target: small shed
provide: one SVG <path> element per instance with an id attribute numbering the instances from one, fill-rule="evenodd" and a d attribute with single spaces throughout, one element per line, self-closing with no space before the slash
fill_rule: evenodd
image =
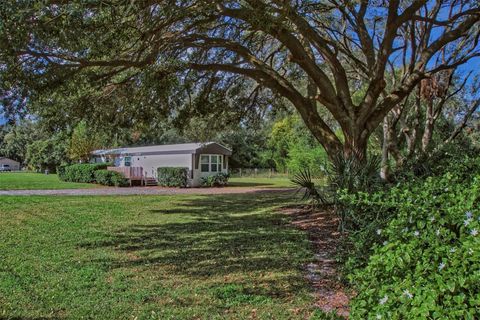
<path id="1" fill-rule="evenodd" d="M 142 147 L 129 147 L 101 150 L 97 150 L 92 153 L 92 162 L 112 162 L 116 168 L 126 168 L 121 170 L 116 170 L 124 173 L 126 177 L 132 180 L 148 179 L 157 179 L 157 169 L 160 167 L 185 167 L 189 169 L 190 186 L 200 186 L 202 177 L 214 175 L 220 172 L 228 173 L 228 162 L 233 150 L 215 142 L 209 142 L 205 143 L 194 143 L 163 145 L 146 146 Z"/>
<path id="2" fill-rule="evenodd" d="M 9 158 L 3 157 L 0 156 L 0 171 L 10 170 L 11 171 L 16 171 L 20 170 L 20 163 L 16 161 Z"/>

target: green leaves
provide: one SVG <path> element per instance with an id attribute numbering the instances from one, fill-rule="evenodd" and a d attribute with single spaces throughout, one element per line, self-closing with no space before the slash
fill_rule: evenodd
<path id="1" fill-rule="evenodd" d="M 168 187 L 179 187 L 184 188 L 188 186 L 188 181 L 189 169 L 185 167 L 160 167 L 157 169 L 158 179 L 158 185 Z"/>
<path id="2" fill-rule="evenodd" d="M 221 172 L 211 176 L 202 177 L 201 180 L 201 185 L 205 187 L 223 187 L 227 185 L 230 176 L 226 173 Z"/>
<path id="3" fill-rule="evenodd" d="M 364 197 L 358 196 L 349 199 L 360 206 L 364 203 L 370 206 L 370 210 L 374 209 L 373 202 L 378 206 L 382 203 L 381 198 L 395 210 L 394 218 L 381 233 L 384 243 L 375 245 L 373 253 L 365 267 L 357 269 L 350 277 L 358 294 L 352 304 L 352 319 L 374 319 L 378 316 L 385 318 L 417 319 L 422 318 L 443 319 L 476 318 L 480 316 L 480 304 L 478 300 L 478 293 L 480 289 L 480 237 L 475 230 L 480 230 L 480 213 L 479 200 L 480 176 L 470 175 L 466 180 L 463 171 L 449 171 L 442 176 L 429 178 L 424 181 L 412 182 L 379 194 Z M 387 294 L 389 300 L 382 304 L 378 302 Z"/>

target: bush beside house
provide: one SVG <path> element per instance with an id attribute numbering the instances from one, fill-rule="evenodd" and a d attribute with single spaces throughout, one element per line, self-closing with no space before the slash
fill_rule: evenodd
<path id="1" fill-rule="evenodd" d="M 93 183 L 96 181 L 95 176 L 95 171 L 102 170 L 106 169 L 109 164 L 105 163 L 96 163 L 94 164 L 77 164 L 66 166 L 61 166 L 57 168 L 57 172 L 59 177 L 62 181 L 84 183 Z"/>
<path id="2" fill-rule="evenodd" d="M 161 167 L 157 169 L 158 179 L 158 185 L 166 187 L 178 187 L 183 188 L 187 187 L 188 183 L 188 179 L 189 169 L 185 167 Z"/>
<path id="3" fill-rule="evenodd" d="M 221 172 L 211 176 L 203 177 L 201 182 L 202 186 L 207 187 L 222 187 L 227 185 L 228 184 L 229 174 L 223 173 Z"/>
<path id="4" fill-rule="evenodd" d="M 96 183 L 103 185 L 109 186 L 124 187 L 129 185 L 129 184 L 128 180 L 124 177 L 124 175 L 118 172 L 106 170 L 101 169 L 103 170 L 98 170 L 94 171 L 94 175 Z"/>

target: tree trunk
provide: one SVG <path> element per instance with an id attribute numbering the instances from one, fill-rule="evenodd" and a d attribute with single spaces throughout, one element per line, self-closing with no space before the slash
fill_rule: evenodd
<path id="1" fill-rule="evenodd" d="M 384 119 L 383 124 L 383 130 L 382 149 L 381 170 L 380 175 L 383 180 L 388 180 L 389 178 L 389 142 L 389 136 L 390 128 L 388 120 L 388 116 L 387 115 Z"/>
<path id="2" fill-rule="evenodd" d="M 364 137 L 360 135 L 351 136 L 344 132 L 345 136 L 345 142 L 343 148 L 343 153 L 345 157 L 349 158 L 353 158 L 363 163 L 367 158 L 367 149 L 368 137 Z"/>
<path id="3" fill-rule="evenodd" d="M 428 102 L 427 108 L 425 124 L 424 132 L 422 138 L 422 150 L 425 154 L 427 152 L 432 138 L 435 118 L 434 120 L 433 99 Z"/>

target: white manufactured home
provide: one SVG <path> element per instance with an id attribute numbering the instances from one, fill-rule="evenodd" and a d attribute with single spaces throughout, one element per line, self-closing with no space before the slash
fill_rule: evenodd
<path id="1" fill-rule="evenodd" d="M 128 179 L 133 180 L 149 181 L 157 179 L 157 169 L 160 167 L 185 167 L 189 169 L 189 186 L 200 186 L 202 177 L 214 175 L 220 172 L 228 173 L 228 162 L 231 155 L 232 151 L 219 143 L 211 142 L 205 143 L 195 143 L 164 145 L 147 146 L 143 147 L 131 147 L 102 150 L 97 150 L 92 153 L 92 162 L 112 162 L 115 167 L 108 169 L 124 173 Z"/>

